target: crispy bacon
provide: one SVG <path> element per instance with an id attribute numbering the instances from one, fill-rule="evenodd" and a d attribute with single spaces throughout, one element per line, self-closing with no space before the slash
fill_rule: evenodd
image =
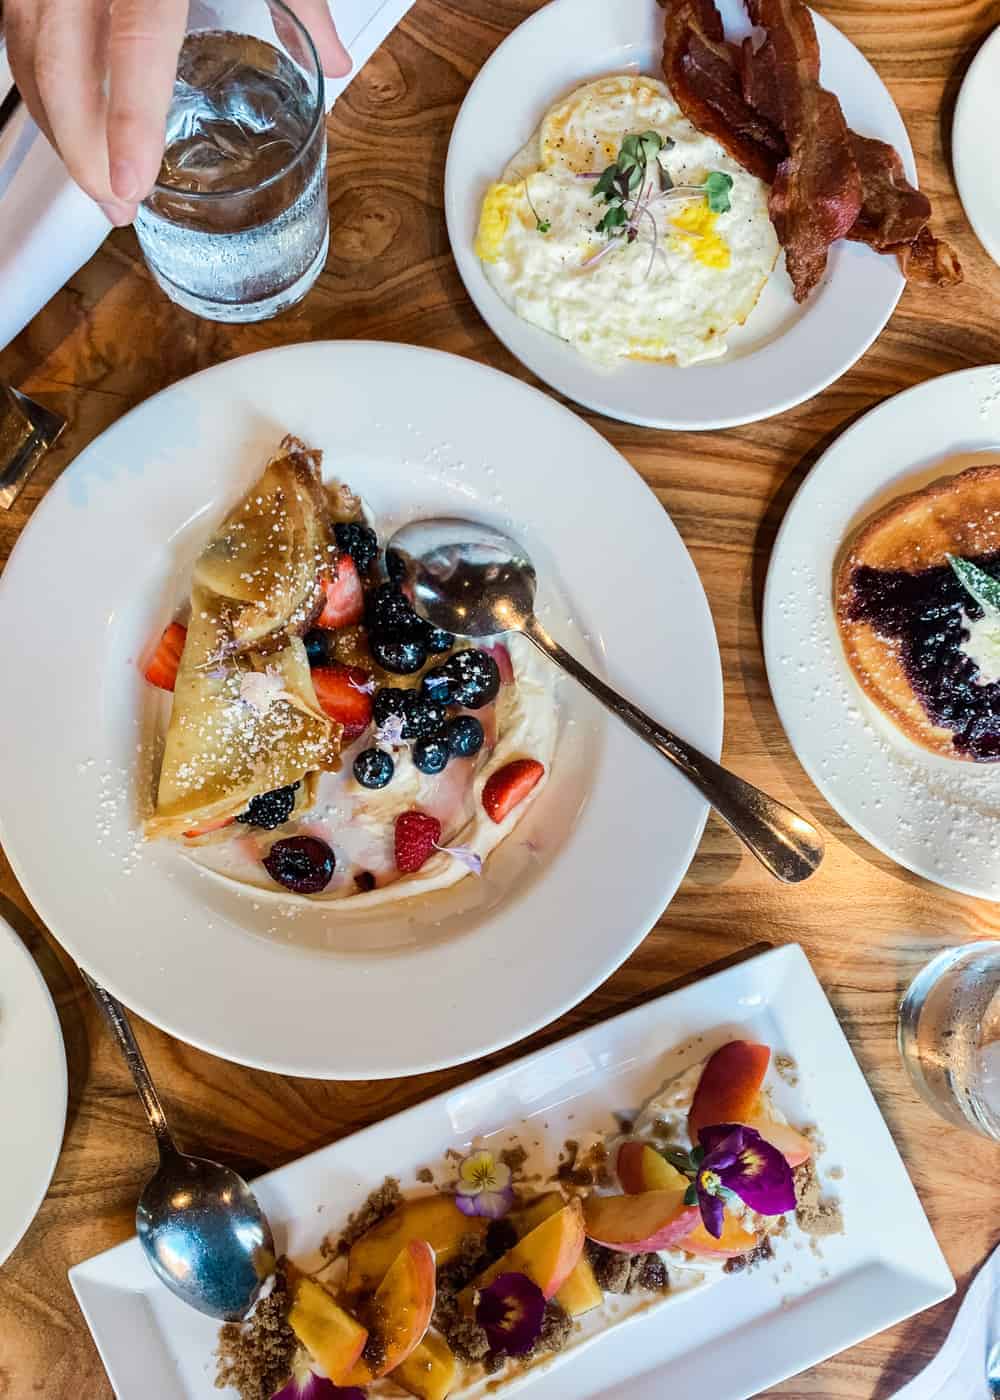
<path id="1" fill-rule="evenodd" d="M 758 112 L 766 117 L 776 130 L 783 131 L 783 115 L 776 71 L 774 46 L 767 40 L 755 50 L 752 38 L 748 37 L 743 40 L 740 53 L 741 87 L 746 102 Z"/>
<path id="2" fill-rule="evenodd" d="M 912 243 L 903 244 L 893 250 L 897 253 L 903 274 L 917 283 L 945 288 L 959 284 L 963 279 L 963 270 L 954 249 L 944 241 L 937 238 L 925 227 Z"/>
<path id="3" fill-rule="evenodd" d="M 862 178 L 863 202 L 859 216 L 849 236 L 882 251 L 895 245 L 913 243 L 925 228 L 931 216 L 931 205 L 929 199 L 911 186 L 906 177 L 901 158 L 894 148 L 883 142 L 851 132 L 850 137 L 853 154 Z"/>

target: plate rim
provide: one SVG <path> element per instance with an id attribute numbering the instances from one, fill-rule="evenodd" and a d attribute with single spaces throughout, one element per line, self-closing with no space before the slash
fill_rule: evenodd
<path id="1" fill-rule="evenodd" d="M 594 392 L 577 393 L 566 384 L 547 377 L 533 362 L 524 358 L 499 327 L 500 316 L 492 314 L 491 297 L 501 300 L 493 288 L 484 296 L 465 273 L 473 258 L 457 225 L 459 217 L 455 150 L 456 140 L 469 115 L 476 91 L 488 69 L 497 61 L 506 45 L 523 30 L 549 20 L 551 11 L 570 8 L 581 0 L 551 0 L 528 16 L 501 40 L 477 73 L 462 102 L 449 138 L 444 184 L 446 225 L 453 256 L 463 285 L 481 319 L 509 353 L 542 382 L 586 410 L 617 421 L 657 430 L 711 432 L 766 421 L 811 401 L 835 383 L 865 356 L 893 317 L 906 286 L 906 278 L 898 270 L 895 289 L 886 304 L 884 319 L 866 336 L 853 356 L 802 393 L 797 391 L 778 400 L 763 411 L 722 414 L 691 421 L 645 413 L 637 413 L 615 409 Z M 904 139 L 896 144 L 910 180 L 918 187 L 916 163 L 908 128 L 889 89 L 870 60 L 842 30 L 820 12 L 811 10 L 822 46 L 824 30 L 830 30 L 848 46 L 857 62 L 872 74 L 897 117 Z"/>
<path id="2" fill-rule="evenodd" d="M 985 76 L 988 81 L 988 65 L 994 62 L 1000 80 L 1000 24 L 996 24 L 983 39 L 964 77 L 956 102 L 952 126 L 952 140 L 954 175 L 962 207 L 977 239 L 994 262 L 1000 265 L 1000 225 L 995 229 L 983 224 L 976 214 L 976 201 L 967 199 L 967 191 L 973 187 L 973 179 L 966 160 L 966 152 L 972 153 L 964 138 L 966 124 L 971 118 L 973 105 Z"/>
<path id="3" fill-rule="evenodd" d="M 146 996 L 135 997 L 121 984 L 118 968 L 94 968 L 90 955 L 78 956 L 76 935 L 71 927 L 57 931 L 47 912 L 51 908 L 46 884 L 26 867 L 19 850 L 9 837 L 14 825 L 0 808 L 0 839 L 15 875 L 54 938 L 124 1004 L 168 1034 L 207 1053 L 259 1070 L 306 1078 L 356 1080 L 406 1077 L 461 1065 L 533 1035 L 585 1000 L 630 957 L 662 916 L 675 895 L 695 855 L 708 818 L 708 803 L 699 800 L 700 813 L 692 828 L 677 875 L 651 893 L 641 920 L 635 920 L 626 938 L 620 938 L 613 958 L 556 1000 L 552 999 L 528 1021 L 516 1022 L 516 1030 L 499 1032 L 462 1050 L 415 1060 L 414 1056 L 367 1064 L 335 1065 L 329 1057 L 320 1062 L 293 1055 L 233 1053 L 223 1037 L 177 1030 L 174 1018 L 150 1010 Z M 583 418 L 543 390 L 480 361 L 433 348 L 388 341 L 330 340 L 302 342 L 265 349 L 208 366 L 167 386 L 129 410 L 83 448 L 39 504 L 11 551 L 11 561 L 41 537 L 50 513 L 60 510 L 62 499 L 71 489 L 71 478 L 78 461 L 111 432 L 161 398 L 213 374 L 239 374 L 234 367 L 242 361 L 301 353 L 320 354 L 332 348 L 345 353 L 386 349 L 394 353 L 438 363 L 457 361 L 488 382 L 499 382 L 533 397 L 552 417 L 567 415 L 605 451 L 614 455 L 682 548 L 708 624 L 702 638 L 712 676 L 712 702 L 718 713 L 712 741 L 703 745 L 713 758 L 721 755 L 724 727 L 724 687 L 718 639 L 707 595 L 687 546 L 668 512 L 626 457 Z M 9 571 L 9 561 L 0 580 L 0 612 Z"/>

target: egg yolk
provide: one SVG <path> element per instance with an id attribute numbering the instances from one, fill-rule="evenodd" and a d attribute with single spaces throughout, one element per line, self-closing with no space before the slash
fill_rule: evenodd
<path id="1" fill-rule="evenodd" d="M 730 267 L 731 255 L 729 246 L 716 231 L 718 215 L 711 210 L 706 199 L 688 205 L 671 219 L 671 224 L 678 232 L 676 243 L 689 249 L 696 260 L 709 267 L 721 270 Z"/>
<path id="2" fill-rule="evenodd" d="M 500 257 L 514 206 L 523 186 L 498 183 L 491 186 L 484 197 L 475 244 L 475 252 L 482 261 L 494 264 Z"/>

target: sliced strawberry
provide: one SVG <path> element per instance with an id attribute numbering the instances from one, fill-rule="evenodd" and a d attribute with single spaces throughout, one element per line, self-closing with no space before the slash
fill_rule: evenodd
<path id="1" fill-rule="evenodd" d="M 336 665 L 313 668 L 311 674 L 319 703 L 324 712 L 344 727 L 343 741 L 349 742 L 358 737 L 370 724 L 372 716 L 372 695 L 365 689 L 371 682 L 370 674 L 360 668 Z"/>
<path id="2" fill-rule="evenodd" d="M 512 809 L 526 798 L 544 774 L 544 766 L 535 759 L 517 759 L 492 774 L 483 788 L 482 803 L 488 816 L 496 823 L 502 822 Z"/>
<path id="3" fill-rule="evenodd" d="M 332 629 L 354 625 L 362 619 L 364 611 L 364 598 L 362 584 L 355 562 L 350 554 L 345 552 L 338 555 L 332 576 L 323 581 L 325 599 L 323 608 L 316 622 L 317 627 Z"/>
<path id="4" fill-rule="evenodd" d="M 183 833 L 184 838 L 193 839 L 223 828 L 233 823 L 236 818 L 221 818 L 206 822 Z"/>
<path id="5" fill-rule="evenodd" d="M 401 873 L 413 873 L 419 870 L 432 855 L 441 834 L 441 824 L 437 819 L 419 811 L 413 810 L 402 813 L 397 819 L 394 834 L 395 863 Z"/>
<path id="6" fill-rule="evenodd" d="M 508 648 L 501 642 L 482 649 L 492 656 L 496 663 L 499 671 L 502 686 L 514 682 L 514 672 L 511 658 Z"/>
<path id="7" fill-rule="evenodd" d="M 187 629 L 175 621 L 165 629 L 158 643 L 156 651 L 146 667 L 144 674 L 145 679 L 155 686 L 167 691 L 174 691 L 178 668 L 186 639 Z"/>

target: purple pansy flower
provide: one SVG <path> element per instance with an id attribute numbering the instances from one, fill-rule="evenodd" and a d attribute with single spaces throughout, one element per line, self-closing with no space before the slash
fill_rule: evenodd
<path id="1" fill-rule="evenodd" d="M 498 1219 L 506 1214 L 513 1203 L 514 1195 L 510 1168 L 486 1149 L 472 1153 L 463 1159 L 459 1166 L 458 1180 L 456 1186 L 456 1205 L 466 1215 Z"/>
<path id="2" fill-rule="evenodd" d="M 763 1139 L 756 1130 L 739 1124 L 723 1124 L 699 1130 L 699 1142 L 704 1155 L 698 1166 L 694 1186 L 698 1205 L 706 1231 L 716 1239 L 722 1235 L 726 1197 L 736 1196 L 751 1209 L 762 1215 L 777 1215 L 795 1208 L 796 1201 L 792 1172 L 783 1154 Z"/>
<path id="3" fill-rule="evenodd" d="M 546 1303 L 544 1294 L 535 1282 L 520 1272 L 509 1272 L 500 1275 L 477 1295 L 475 1313 L 477 1322 L 485 1330 L 493 1352 L 505 1352 L 511 1356 L 522 1355 L 529 1351 L 540 1333 L 544 1317 Z"/>
<path id="4" fill-rule="evenodd" d="M 325 1377 L 318 1375 L 312 1369 L 307 1355 L 301 1348 L 293 1358 L 292 1375 L 284 1386 L 273 1394 L 272 1400 L 365 1400 L 365 1391 L 357 1387 L 339 1387 Z"/>

